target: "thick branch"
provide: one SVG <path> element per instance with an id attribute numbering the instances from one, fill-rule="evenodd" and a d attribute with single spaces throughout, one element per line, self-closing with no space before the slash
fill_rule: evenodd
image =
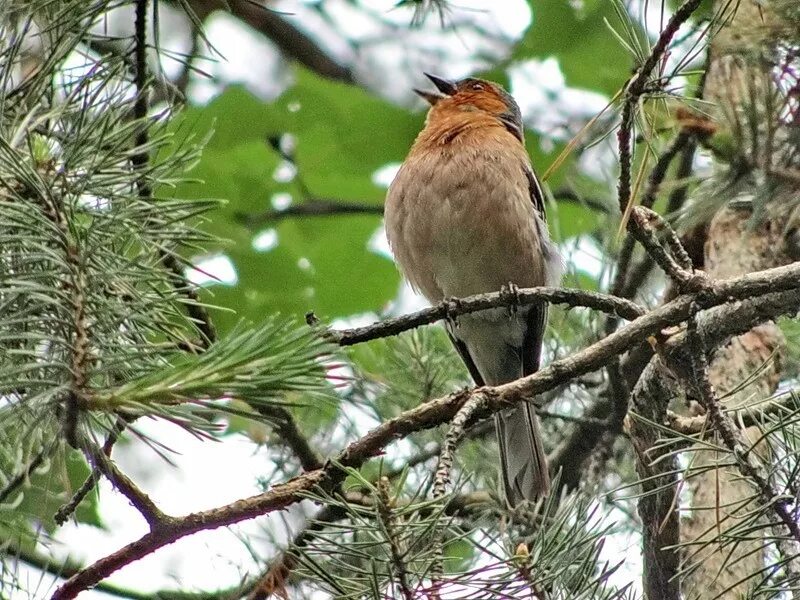
<path id="1" fill-rule="evenodd" d="M 734 279 L 714 282 L 698 293 L 683 295 L 641 317 L 600 341 L 529 376 L 504 385 L 460 392 L 427 402 L 383 423 L 350 445 L 324 467 L 275 486 L 266 492 L 221 507 L 176 518 L 168 518 L 138 540 L 99 560 L 68 580 L 53 596 L 54 600 L 73 598 L 120 568 L 188 535 L 232 524 L 280 510 L 300 501 L 307 492 L 318 487 L 329 491 L 339 484 L 344 475 L 337 465 L 356 468 L 382 452 L 386 446 L 417 431 L 433 428 L 452 419 L 468 400 L 478 393 L 486 398 L 486 407 L 474 415 L 475 419 L 485 418 L 518 402 L 532 398 L 578 376 L 597 369 L 646 338 L 688 319 L 696 305 L 704 309 L 727 304 L 717 310 L 726 310 L 726 323 L 729 328 L 751 328 L 753 318 L 766 319 L 797 311 L 800 306 L 800 262 L 795 264 L 750 274 Z M 715 315 L 710 315 L 708 322 L 713 325 Z M 744 302 L 731 304 L 740 299 L 748 299 Z"/>

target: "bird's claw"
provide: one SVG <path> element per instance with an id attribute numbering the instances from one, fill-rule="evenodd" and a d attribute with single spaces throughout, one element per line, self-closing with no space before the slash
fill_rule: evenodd
<path id="1" fill-rule="evenodd" d="M 519 287 L 514 282 L 509 282 L 508 284 L 501 286 L 500 295 L 506 302 L 508 311 L 510 316 L 516 316 L 520 303 Z"/>
<path id="2" fill-rule="evenodd" d="M 455 329 L 458 325 L 457 318 L 460 312 L 461 302 L 459 298 L 449 297 L 443 300 L 443 303 L 445 311 L 445 318 L 451 325 Z"/>

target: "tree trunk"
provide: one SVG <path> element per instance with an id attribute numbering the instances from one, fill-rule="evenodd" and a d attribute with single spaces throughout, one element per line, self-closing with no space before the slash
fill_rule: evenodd
<path id="1" fill-rule="evenodd" d="M 735 339 L 718 350 L 710 366 L 709 378 L 726 406 L 732 408 L 772 394 L 776 389 L 780 375 L 780 356 L 784 341 L 779 328 L 773 323 L 766 323 Z M 769 220 L 754 230 L 749 227 L 750 211 L 724 209 L 712 220 L 705 249 L 705 264 L 707 272 L 713 277 L 725 278 L 782 264 L 786 261 L 777 250 L 783 247 L 781 229 Z M 738 523 L 739 519 L 754 507 L 745 500 L 755 495 L 753 486 L 742 479 L 737 467 L 729 466 L 709 470 L 690 479 L 688 485 L 691 497 L 691 510 L 681 524 L 683 541 L 710 540 Z M 744 574 L 756 573 L 763 567 L 764 553 L 758 550 L 761 541 L 740 544 L 731 552 L 731 547 L 712 543 L 693 557 L 686 555 L 687 563 L 698 563 L 700 567 L 685 580 L 684 590 L 687 598 L 713 598 L 741 580 Z M 692 468 L 712 466 L 717 462 L 730 462 L 727 454 L 716 455 L 706 450 L 693 455 Z M 736 598 L 748 588 L 747 581 L 726 592 L 724 597 Z M 768 361 L 769 365 L 749 384 L 735 391 Z M 759 430 L 751 427 L 746 433 L 751 442 L 757 439 Z"/>
<path id="2" fill-rule="evenodd" d="M 712 278 L 725 278 L 790 263 L 785 236 L 787 219 L 780 196 L 788 191 L 778 186 L 772 189 L 772 198 L 763 202 L 770 207 L 769 215 L 756 220 L 751 209 L 723 208 L 712 218 L 705 243 L 704 268 Z M 771 396 L 779 383 L 784 338 L 775 323 L 766 323 L 734 339 L 716 352 L 708 374 L 725 407 L 731 408 Z M 739 53 L 763 41 L 772 15 L 767 4 L 760 6 L 746 0 L 739 4 L 735 17 L 718 35 L 711 47 L 711 59 L 704 96 L 714 104 L 722 121 L 723 112 L 751 110 L 743 106 L 755 81 L 765 81 L 764 67 L 749 66 Z M 714 468 L 718 461 L 730 462 L 728 455 L 706 451 L 690 454 L 693 468 L 709 466 L 709 470 L 690 479 L 688 483 L 691 507 L 682 522 L 681 536 L 684 542 L 724 537 L 725 531 L 738 524 L 743 515 L 755 507 L 747 498 L 753 498 L 755 491 L 734 466 Z M 712 598 L 724 593 L 723 598 L 741 597 L 758 579 L 736 584 L 749 574 L 757 574 L 764 566 L 764 542 L 757 539 L 737 545 L 712 543 L 692 556 L 694 546 L 688 546 L 683 557 L 687 565 L 695 564 L 697 568 L 684 580 L 685 598 Z M 746 168 L 763 171 L 772 164 L 767 145 L 755 154 L 757 160 Z M 752 443 L 760 434 L 756 427 L 744 432 Z M 776 127 L 777 123 L 758 123 L 764 127 Z"/>

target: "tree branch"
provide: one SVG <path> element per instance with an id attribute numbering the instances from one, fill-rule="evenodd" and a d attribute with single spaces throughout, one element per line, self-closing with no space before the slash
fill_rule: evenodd
<path id="1" fill-rule="evenodd" d="M 394 573 L 397 577 L 397 586 L 402 594 L 403 600 L 415 600 L 415 595 L 410 584 L 408 567 L 405 560 L 405 556 L 397 529 L 397 519 L 393 510 L 392 501 L 390 497 L 390 487 L 388 478 L 382 477 L 378 482 L 376 487 L 378 500 L 377 505 L 377 514 L 384 531 L 390 550 L 391 563 Z"/>
<path id="2" fill-rule="evenodd" d="M 133 116 L 137 124 L 137 131 L 135 139 L 135 151 L 131 158 L 132 167 L 139 175 L 136 182 L 139 197 L 147 202 L 152 199 L 152 187 L 147 175 L 150 156 L 147 149 L 149 142 L 149 125 L 148 120 L 150 80 L 147 62 L 147 18 L 148 0 L 137 0 L 135 6 L 135 34 L 134 60 L 135 68 L 134 79 L 136 91 L 133 112 Z M 196 290 L 187 280 L 183 271 L 182 262 L 173 252 L 162 248 L 159 252 L 160 259 L 168 274 L 176 291 L 186 297 L 183 304 L 190 319 L 201 335 L 201 347 L 206 348 L 216 340 L 216 331 L 206 307 L 202 303 Z"/>
<path id="3" fill-rule="evenodd" d="M 618 151 L 620 162 L 620 172 L 618 180 L 618 201 L 620 211 L 623 215 L 623 221 L 629 230 L 637 226 L 627 219 L 631 208 L 631 170 L 632 154 L 631 141 L 636 107 L 642 95 L 646 93 L 651 76 L 657 65 L 664 55 L 675 34 L 681 26 L 699 6 L 702 0 L 687 0 L 674 12 L 645 61 L 626 86 L 620 125 L 617 135 L 618 141 Z M 624 280 L 619 288 L 624 287 Z"/>
<path id="4" fill-rule="evenodd" d="M 157 527 L 169 519 L 143 491 L 105 455 L 101 449 L 92 444 L 86 444 L 84 451 L 91 464 L 110 481 L 115 488 L 123 494 L 142 516 L 152 529 Z"/>
<path id="5" fill-rule="evenodd" d="M 434 500 L 439 500 L 444 497 L 451 479 L 450 475 L 454 460 L 456 448 L 464 436 L 467 424 L 472 421 L 475 414 L 484 410 L 487 403 L 487 397 L 477 391 L 465 402 L 452 419 L 442 447 L 434 478 L 432 495 Z M 441 525 L 437 523 L 433 537 L 433 544 L 435 544 L 434 555 L 429 571 L 432 584 L 431 598 L 439 598 L 439 592 L 444 574 L 444 530 Z"/>
<path id="6" fill-rule="evenodd" d="M 302 467 L 305 471 L 313 471 L 323 467 L 323 459 L 310 444 L 308 439 L 301 432 L 293 416 L 289 410 L 279 405 L 255 404 L 251 406 L 262 415 L 273 421 L 282 442 L 291 449 L 300 462 Z"/>
<path id="7" fill-rule="evenodd" d="M 114 597 L 132 600 L 238 600 L 242 595 L 242 591 L 248 589 L 250 584 L 246 582 L 241 585 L 225 589 L 210 591 L 159 590 L 152 592 L 143 592 L 118 586 L 108 582 L 99 582 L 93 589 Z M 3 545 L 5 554 L 38 570 L 60 578 L 70 577 L 81 570 L 82 566 L 70 559 L 55 561 L 52 557 L 46 556 L 24 547 Z M 6 544 L 4 539 L 0 544 Z"/>
<path id="8" fill-rule="evenodd" d="M 339 504 L 329 504 L 320 509 L 307 523 L 305 527 L 295 536 L 287 549 L 276 558 L 248 595 L 248 600 L 267 600 L 285 589 L 285 585 L 298 561 L 297 552 L 307 545 L 312 540 L 315 533 L 324 529 L 327 524 L 344 519 L 348 514 Z M 487 491 L 478 490 L 450 497 L 444 511 L 444 515 L 453 516 L 474 517 L 476 511 L 493 501 L 491 495 Z M 346 492 L 341 496 L 346 505 L 374 508 L 375 502 L 371 496 L 361 492 Z M 398 508 L 404 508 L 401 504 Z"/>
<path id="9" fill-rule="evenodd" d="M 54 521 L 59 525 L 63 525 L 83 500 L 91 491 L 97 483 L 101 475 L 101 471 L 94 466 L 91 473 L 69 501 L 60 507 L 56 512 L 54 516 Z M 103 445 L 102 451 L 105 456 L 109 458 L 114 445 L 125 428 L 128 422 L 126 418 L 120 416 L 116 420 Z"/>
<path id="10" fill-rule="evenodd" d="M 266 6 L 261 5 L 251 0 L 190 0 L 190 4 L 202 20 L 214 10 L 226 10 L 245 23 L 271 40 L 284 55 L 300 63 L 323 77 L 348 83 L 355 83 L 355 76 L 350 68 L 339 63 L 309 36 L 295 26 L 284 16 Z"/>
<path id="11" fill-rule="evenodd" d="M 346 215 L 368 215 L 383 216 L 383 205 L 354 202 L 348 202 L 324 198 L 309 198 L 300 203 L 291 205 L 283 210 L 270 210 L 255 214 L 236 213 L 236 218 L 245 225 L 251 227 L 295 217 L 312 217 Z"/>
<path id="12" fill-rule="evenodd" d="M 652 208 L 671 164 L 679 152 L 685 149 L 689 144 L 691 137 L 690 133 L 681 132 L 658 158 L 650 174 L 647 185 L 640 205 L 648 208 Z M 638 286 L 632 286 L 632 281 L 629 281 L 628 273 L 633 252 L 635 240 L 629 232 L 625 237 L 618 259 L 617 271 L 611 290 L 612 295 L 633 299 Z M 608 319 L 605 331 L 610 332 L 617 324 L 615 320 Z"/>
<path id="13" fill-rule="evenodd" d="M 378 322 L 368 326 L 344 330 L 330 330 L 325 334 L 334 342 L 342 346 L 349 346 L 371 340 L 395 335 L 445 318 L 452 319 L 462 315 L 497 307 L 515 307 L 547 302 L 553 304 L 563 304 L 574 307 L 585 307 L 616 315 L 631 321 L 643 315 L 645 310 L 631 301 L 604 294 L 575 289 L 538 287 L 518 290 L 514 292 L 504 291 L 480 294 L 461 299 L 449 299 L 429 308 L 396 318 Z M 306 316 L 310 325 L 318 322 L 312 312 Z"/>
<path id="14" fill-rule="evenodd" d="M 648 337 L 688 319 L 696 307 L 724 311 L 727 328 L 750 328 L 753 318 L 766 319 L 797 311 L 800 305 L 800 262 L 790 265 L 749 274 L 735 279 L 715 281 L 695 294 L 685 294 L 637 319 L 596 343 L 563 359 L 554 362 L 532 375 L 504 385 L 467 390 L 429 401 L 383 423 L 346 447 L 334 460 L 326 463 L 324 467 L 274 486 L 264 493 L 220 507 L 177 518 L 170 516 L 139 539 L 88 566 L 65 582 L 54 594 L 53 600 L 69 599 L 100 581 L 118 569 L 188 535 L 265 515 L 299 502 L 307 492 L 316 488 L 331 490 L 345 477 L 339 466 L 358 468 L 394 441 L 419 431 L 436 427 L 451 420 L 471 397 L 481 393 L 486 399 L 485 407 L 472 416 L 475 420 L 485 418 L 518 402 L 532 398 L 576 377 L 604 366 L 607 362 Z M 708 323 L 713 327 L 719 315 L 709 311 Z"/>

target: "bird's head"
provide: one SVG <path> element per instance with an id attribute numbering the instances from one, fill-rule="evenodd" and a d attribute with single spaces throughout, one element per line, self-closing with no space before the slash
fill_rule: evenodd
<path id="1" fill-rule="evenodd" d="M 496 118 L 513 134 L 521 141 L 523 140 L 523 127 L 520 109 L 513 97 L 498 84 L 477 78 L 468 78 L 457 81 L 452 81 L 433 75 L 425 73 L 437 89 L 435 92 L 416 89 L 414 91 L 428 102 L 432 107 L 428 117 L 429 121 L 439 118 L 445 118 L 454 111 L 472 111 L 484 113 Z"/>

